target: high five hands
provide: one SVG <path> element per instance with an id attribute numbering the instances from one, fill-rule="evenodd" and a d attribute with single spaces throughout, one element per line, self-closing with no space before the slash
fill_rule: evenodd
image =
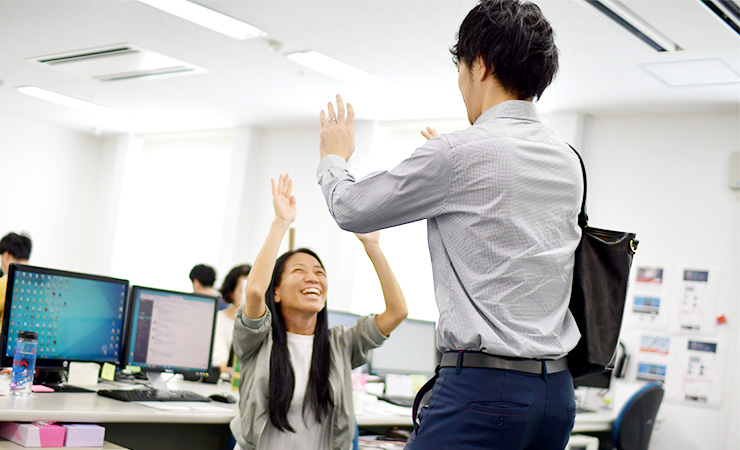
<path id="1" fill-rule="evenodd" d="M 352 106 L 348 103 L 345 111 L 345 105 L 340 95 L 336 95 L 336 100 L 337 106 L 336 113 L 332 103 L 328 102 L 328 114 L 323 109 L 320 114 L 320 156 L 322 158 L 328 155 L 337 155 L 348 161 L 353 153 L 355 146 L 353 127 L 354 119 L 354 111 Z"/>

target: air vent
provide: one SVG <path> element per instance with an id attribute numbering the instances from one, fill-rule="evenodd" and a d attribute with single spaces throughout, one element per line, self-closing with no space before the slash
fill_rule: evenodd
<path id="1" fill-rule="evenodd" d="M 77 77 L 90 78 L 105 82 L 154 78 L 202 73 L 204 69 L 174 58 L 149 50 L 124 44 L 50 55 L 30 59 L 32 61 Z"/>
<path id="2" fill-rule="evenodd" d="M 731 0 L 702 0 L 702 3 L 711 11 L 725 23 L 736 33 L 740 35 L 740 6 Z"/>

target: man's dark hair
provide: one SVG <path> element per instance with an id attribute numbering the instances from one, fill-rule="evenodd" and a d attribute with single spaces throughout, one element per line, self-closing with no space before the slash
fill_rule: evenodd
<path id="1" fill-rule="evenodd" d="M 0 254 L 7 252 L 15 258 L 29 260 L 32 247 L 32 243 L 30 237 L 26 234 L 19 234 L 11 232 L 5 236 L 0 241 Z"/>
<path id="2" fill-rule="evenodd" d="M 522 100 L 533 98 L 539 98 L 552 81 L 558 69 L 558 50 L 554 41 L 555 33 L 537 5 L 530 3 L 521 3 L 517 0 L 483 0 L 471 10 L 462 23 L 457 36 L 457 43 L 450 49 L 455 63 L 461 62 L 469 68 L 479 55 L 487 68 L 508 92 L 515 95 Z"/>
<path id="3" fill-rule="evenodd" d="M 193 281 L 197 280 L 203 287 L 211 287 L 214 285 L 216 278 L 216 274 L 215 270 L 211 266 L 200 264 L 193 267 L 188 277 Z"/>
<path id="4" fill-rule="evenodd" d="M 221 286 L 220 290 L 222 298 L 229 303 L 234 304 L 234 299 L 232 295 L 233 291 L 237 288 L 240 276 L 247 276 L 251 270 L 251 265 L 243 264 L 235 267 L 228 273 Z"/>
<path id="5" fill-rule="evenodd" d="M 323 268 L 323 264 L 316 254 L 305 247 L 282 254 L 276 261 L 270 285 L 265 295 L 266 303 L 272 314 L 272 337 L 273 341 L 270 359 L 270 373 L 268 407 L 270 421 L 280 431 L 295 431 L 287 417 L 295 388 L 295 375 L 290 360 L 290 356 L 287 345 L 287 333 L 280 303 L 275 303 L 275 289 L 280 285 L 287 260 L 296 253 L 304 253 L 314 257 Z M 329 417 L 333 400 L 329 382 L 329 375 L 331 362 L 329 342 L 328 313 L 326 305 L 318 312 L 314 338 L 309 377 L 302 408 L 304 413 L 308 408 L 312 409 L 318 422 L 322 423 L 324 419 Z"/>

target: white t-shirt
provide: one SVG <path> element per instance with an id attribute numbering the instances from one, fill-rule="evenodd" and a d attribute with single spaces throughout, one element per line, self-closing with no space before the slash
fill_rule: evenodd
<path id="1" fill-rule="evenodd" d="M 232 344 L 234 325 L 234 319 L 230 318 L 225 312 L 225 309 L 217 312 L 215 336 L 213 344 L 212 359 L 211 365 L 217 367 L 218 367 L 227 362 Z"/>
<path id="2" fill-rule="evenodd" d="M 307 408 L 304 417 L 303 410 L 303 403 L 306 392 L 310 369 L 313 347 L 313 336 L 309 336 L 287 333 L 287 344 L 295 376 L 295 388 L 293 398 L 287 416 L 289 422 L 296 432 L 282 432 L 276 429 L 269 420 L 257 446 L 257 450 L 292 450 L 299 449 L 330 450 L 329 435 L 329 419 L 325 418 L 321 424 L 316 422 L 313 408 Z"/>

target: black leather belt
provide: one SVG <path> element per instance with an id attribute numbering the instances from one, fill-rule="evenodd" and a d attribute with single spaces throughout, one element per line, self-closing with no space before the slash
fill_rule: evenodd
<path id="1" fill-rule="evenodd" d="M 448 352 L 443 355 L 440 363 L 440 367 L 458 367 L 458 358 L 463 358 L 460 362 L 460 367 L 479 368 L 492 368 L 509 370 L 535 374 L 542 374 L 543 362 L 548 374 L 560 372 L 568 369 L 567 359 L 565 357 L 554 360 L 547 360 L 525 359 L 496 356 L 479 352 Z"/>

